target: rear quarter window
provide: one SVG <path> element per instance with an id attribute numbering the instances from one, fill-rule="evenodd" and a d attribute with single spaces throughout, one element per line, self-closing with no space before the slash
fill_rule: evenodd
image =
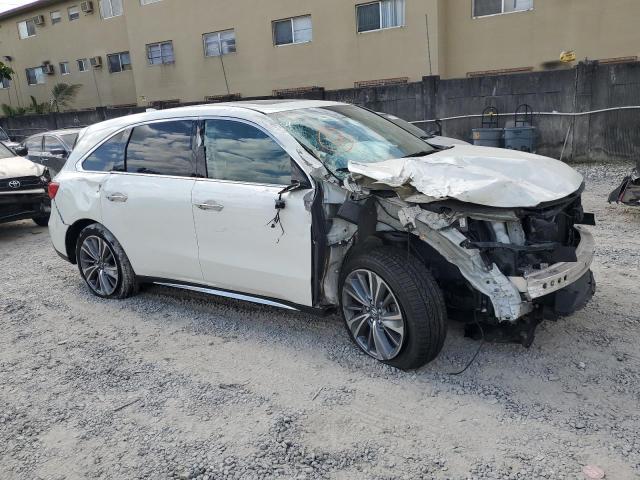
<path id="1" fill-rule="evenodd" d="M 131 130 L 125 130 L 112 137 L 100 146 L 85 159 L 82 165 L 83 169 L 89 171 L 99 171 L 103 172 L 116 171 L 124 171 L 124 152 L 127 140 Z"/>

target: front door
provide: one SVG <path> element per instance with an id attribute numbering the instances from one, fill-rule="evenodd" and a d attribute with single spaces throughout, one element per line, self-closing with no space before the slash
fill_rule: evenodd
<path id="1" fill-rule="evenodd" d="M 293 162 L 285 150 L 270 136 L 257 126 L 239 120 L 213 119 L 205 121 L 203 141 L 207 168 L 207 178 L 196 180 L 192 196 L 193 212 L 198 240 L 200 261 L 205 283 L 218 288 L 283 300 L 304 305 L 312 305 L 311 270 L 311 214 L 305 207 L 303 197 L 310 193 L 309 188 L 283 193 L 284 209 L 275 209 L 280 190 L 291 185 Z"/>
<path id="2" fill-rule="evenodd" d="M 192 147 L 193 131 L 196 123 L 186 119 L 151 123 L 133 127 L 128 142 L 124 139 L 125 165 L 115 165 L 101 189 L 101 200 L 103 223 L 115 236 L 122 245 L 137 275 L 188 282 L 202 283 L 202 276 L 198 258 L 197 244 L 191 208 L 191 196 L 195 181 L 195 159 Z M 90 166 L 91 161 L 84 164 Z"/>

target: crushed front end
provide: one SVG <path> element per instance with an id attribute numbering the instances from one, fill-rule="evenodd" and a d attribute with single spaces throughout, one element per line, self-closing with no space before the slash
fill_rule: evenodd
<path id="1" fill-rule="evenodd" d="M 482 322 L 485 334 L 491 332 L 498 338 L 530 345 L 537 325 L 544 319 L 556 319 L 570 314 L 584 307 L 594 294 L 595 284 L 590 268 L 594 252 L 594 239 L 584 225 L 595 225 L 594 215 L 582 211 L 581 188 L 569 196 L 556 201 L 544 203 L 532 208 L 497 208 L 466 203 L 450 199 L 413 205 L 390 195 L 379 199 L 378 219 L 384 224 L 393 225 L 395 219 L 402 229 L 419 238 L 423 242 L 412 242 L 408 247 L 429 265 L 444 292 L 451 312 L 459 311 L 466 313 L 462 317 Z"/>

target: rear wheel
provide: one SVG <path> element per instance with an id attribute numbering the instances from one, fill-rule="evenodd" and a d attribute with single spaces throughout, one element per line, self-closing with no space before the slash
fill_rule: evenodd
<path id="1" fill-rule="evenodd" d="M 80 234 L 76 246 L 76 257 L 81 276 L 94 294 L 104 298 L 125 298 L 137 292 L 137 283 L 133 269 L 122 247 L 112 234 L 100 224 L 93 224 L 84 228 Z"/>
<path id="2" fill-rule="evenodd" d="M 446 335 L 446 311 L 442 294 L 434 279 L 420 260 L 395 248 L 379 248 L 348 260 L 341 275 L 341 308 L 347 329 L 353 341 L 367 354 L 385 363 L 401 369 L 417 368 L 434 359 L 442 348 Z"/>
<path id="3" fill-rule="evenodd" d="M 50 217 L 50 213 L 45 215 L 37 216 L 32 219 L 36 225 L 43 227 L 49 226 L 48 225 Z"/>

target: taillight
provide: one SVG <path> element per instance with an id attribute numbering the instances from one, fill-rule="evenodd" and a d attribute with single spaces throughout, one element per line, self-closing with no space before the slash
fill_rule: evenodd
<path id="1" fill-rule="evenodd" d="M 48 185 L 48 195 L 50 199 L 54 199 L 59 189 L 60 185 L 59 183 L 55 182 L 50 182 Z"/>

